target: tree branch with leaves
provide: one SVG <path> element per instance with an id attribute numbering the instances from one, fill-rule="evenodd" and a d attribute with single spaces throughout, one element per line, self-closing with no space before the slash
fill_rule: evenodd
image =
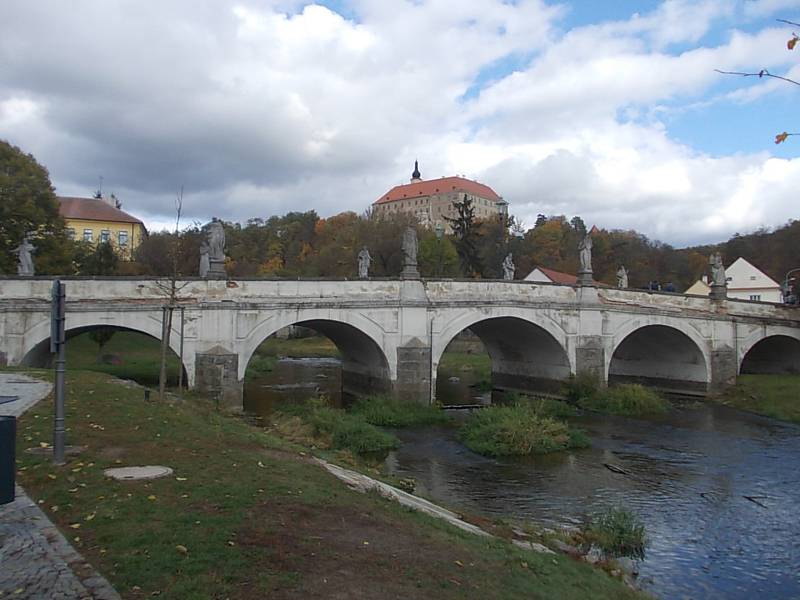
<path id="1" fill-rule="evenodd" d="M 745 77 L 758 77 L 759 79 L 768 78 L 777 79 L 792 84 L 800 86 L 800 82 L 784 76 L 771 73 L 766 69 L 762 69 L 757 72 L 749 72 L 727 71 L 715 69 L 716 72 L 727 75 L 731 75 Z M 791 133 L 785 131 L 775 136 L 775 144 L 780 144 L 786 141 L 787 137 L 800 135 L 800 131 Z M 794 31 L 791 38 L 787 42 L 787 49 L 792 52 L 800 41 L 800 37 Z M 800 23 L 795 22 L 782 19 L 777 19 L 777 21 L 794 26 L 800 27 Z"/>

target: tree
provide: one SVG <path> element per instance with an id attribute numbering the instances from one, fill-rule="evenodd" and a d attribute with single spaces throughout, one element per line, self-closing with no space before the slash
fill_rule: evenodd
<path id="1" fill-rule="evenodd" d="M 90 339 L 98 345 L 98 355 L 100 355 L 104 346 L 109 342 L 114 335 L 116 331 L 113 327 L 100 327 L 90 331 L 88 335 Z"/>
<path id="2" fill-rule="evenodd" d="M 110 242 L 99 242 L 88 254 L 79 269 L 80 275 L 92 275 L 107 276 L 116 274 L 119 261 L 119 257 Z"/>
<path id="3" fill-rule="evenodd" d="M 11 252 L 27 234 L 36 248 L 35 261 L 37 274 L 71 274 L 72 248 L 65 231 L 64 222 L 59 213 L 59 206 L 46 169 L 37 162 L 35 157 L 0 139 L 0 273 L 16 274 L 16 259 Z"/>
<path id="4" fill-rule="evenodd" d="M 722 74 L 746 77 L 757 77 L 761 79 L 765 77 L 777 79 L 796 85 L 800 86 L 800 82 L 787 77 L 771 73 L 765 68 L 755 72 L 740 72 L 726 71 L 715 69 L 715 71 Z M 790 133 L 785 131 L 775 136 L 775 144 L 779 144 L 785 142 L 788 137 L 800 135 L 800 132 Z M 789 51 L 793 51 L 797 45 L 800 38 L 794 31 L 791 38 L 787 42 L 787 47 Z M 798 23 L 782 19 L 777 19 L 777 21 L 790 25 L 800 27 L 800 23 Z"/>
<path id="5" fill-rule="evenodd" d="M 481 268 L 478 250 L 478 240 L 479 234 L 477 230 L 474 209 L 472 202 L 468 195 L 464 194 L 463 200 L 452 202 L 456 212 L 456 217 L 443 216 L 445 220 L 449 223 L 456 239 L 456 249 L 460 259 L 462 274 L 470 278 L 481 273 Z"/>
<path id="6" fill-rule="evenodd" d="M 422 277 L 457 277 L 459 273 L 459 258 L 455 247 L 449 237 L 445 236 L 438 238 L 435 233 L 429 230 L 425 230 L 420 234 L 419 247 L 419 269 Z"/>

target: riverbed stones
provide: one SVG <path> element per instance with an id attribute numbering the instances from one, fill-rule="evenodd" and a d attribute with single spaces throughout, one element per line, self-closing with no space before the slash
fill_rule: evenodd
<path id="1" fill-rule="evenodd" d="M 163 466 L 154 465 L 150 466 L 139 466 L 104 469 L 104 475 L 113 479 L 122 481 L 145 480 L 149 480 L 156 479 L 168 476 L 173 473 L 173 469 Z"/>

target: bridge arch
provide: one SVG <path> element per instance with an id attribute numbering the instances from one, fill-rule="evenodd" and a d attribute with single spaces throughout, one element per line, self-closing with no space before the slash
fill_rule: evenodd
<path id="1" fill-rule="evenodd" d="M 618 331 L 614 337 L 611 351 L 607 354 L 606 365 L 608 383 L 625 383 L 636 382 L 660 388 L 670 392 L 681 393 L 704 394 L 711 380 L 711 366 L 707 342 L 694 328 L 684 323 L 667 319 L 654 321 L 651 317 L 645 324 L 637 320 L 629 323 Z"/>
<path id="2" fill-rule="evenodd" d="M 342 391 L 350 395 L 362 395 L 379 392 L 390 392 L 392 387 L 392 373 L 396 366 L 389 356 L 395 356 L 396 351 L 391 348 L 384 352 L 383 332 L 376 323 L 360 315 L 343 311 L 315 310 L 307 311 L 291 311 L 290 313 L 271 317 L 258 324 L 247 337 L 240 354 L 239 377 L 243 381 L 247 366 L 258 346 L 269 337 L 284 327 L 295 325 L 309 328 L 326 336 L 336 345 L 342 355 Z"/>
<path id="3" fill-rule="evenodd" d="M 450 314 L 443 314 L 438 317 L 447 324 L 441 331 L 433 336 L 431 352 L 432 371 L 431 376 L 435 380 L 439 362 L 448 345 L 462 331 L 469 329 L 481 339 L 491 359 L 492 365 L 492 387 L 496 390 L 508 390 L 528 392 L 545 391 L 559 391 L 562 381 L 566 380 L 574 369 L 573 359 L 568 351 L 567 337 L 563 329 L 549 317 L 538 315 L 536 319 L 531 318 L 531 313 L 513 309 L 472 311 L 450 319 Z"/>
<path id="4" fill-rule="evenodd" d="M 750 340 L 742 349 L 742 354 L 739 366 L 739 374 L 800 374 L 800 332 L 794 331 L 780 331 L 782 332 L 769 334 L 754 340 Z"/>
<path id="5" fill-rule="evenodd" d="M 135 313 L 123 312 L 115 313 L 112 324 L 98 313 L 67 313 L 65 327 L 67 339 L 101 327 L 106 327 L 121 331 L 130 331 L 146 335 L 161 341 L 161 311 L 157 315 L 146 313 Z M 50 347 L 51 327 L 49 313 L 47 317 L 25 332 L 22 354 L 21 365 L 28 366 L 43 366 L 50 362 Z M 182 366 L 187 384 L 192 385 L 194 370 L 190 359 L 185 352 Z M 170 342 L 170 348 L 176 356 L 180 356 L 180 346 L 179 333 L 174 331 L 174 321 Z"/>

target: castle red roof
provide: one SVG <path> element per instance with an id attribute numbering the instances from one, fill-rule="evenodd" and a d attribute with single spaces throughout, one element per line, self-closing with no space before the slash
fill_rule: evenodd
<path id="1" fill-rule="evenodd" d="M 437 179 L 422 181 L 396 186 L 372 204 L 383 204 L 398 200 L 411 199 L 439 194 L 457 192 L 468 193 L 497 202 L 502 201 L 501 197 L 488 186 L 479 182 L 456 176 Z"/>
<path id="2" fill-rule="evenodd" d="M 144 224 L 138 218 L 134 217 L 123 211 L 112 206 L 104 200 L 95 198 L 63 197 L 58 197 L 60 215 L 66 219 L 105 221 Z"/>

